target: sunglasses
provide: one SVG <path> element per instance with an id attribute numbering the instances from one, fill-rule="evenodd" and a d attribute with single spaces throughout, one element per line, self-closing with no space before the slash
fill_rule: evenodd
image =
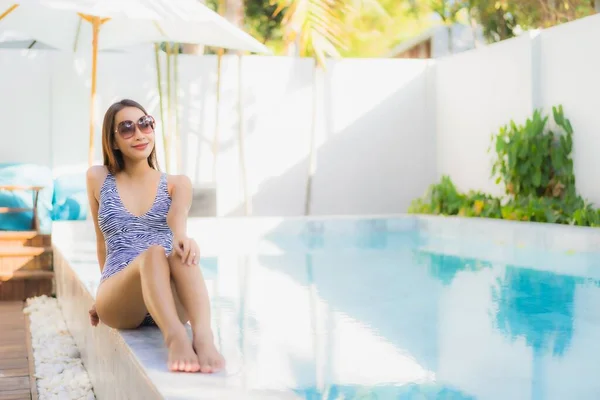
<path id="1" fill-rule="evenodd" d="M 129 120 L 122 121 L 117 125 L 116 132 L 121 135 L 122 139 L 128 139 L 134 136 L 136 130 L 136 126 L 143 134 L 149 134 L 153 132 L 155 125 L 155 121 L 153 117 L 149 115 L 144 115 L 136 122 Z"/>

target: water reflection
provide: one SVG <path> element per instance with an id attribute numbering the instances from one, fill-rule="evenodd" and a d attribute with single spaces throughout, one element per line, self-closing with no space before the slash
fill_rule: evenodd
<path id="1" fill-rule="evenodd" d="M 421 250 L 415 250 L 414 253 L 415 260 L 418 264 L 426 266 L 430 274 L 438 279 L 445 286 L 450 285 L 459 271 L 478 271 L 484 268 L 491 268 L 491 263 L 486 261 L 480 260 L 474 258 L 460 257 L 452 255 L 442 254 Z"/>
<path id="2" fill-rule="evenodd" d="M 583 282 L 581 278 L 555 274 L 551 272 L 507 266 L 504 276 L 493 289 L 492 294 L 498 310 L 495 316 L 495 321 L 499 329 L 513 340 L 524 338 L 528 346 L 537 351 L 543 351 L 547 349 L 557 356 L 563 355 L 573 337 L 574 299 L 577 284 Z"/>
<path id="3" fill-rule="evenodd" d="M 533 352 L 533 359 L 531 375 L 531 399 L 545 399 L 543 356 L 550 351 L 552 355 L 559 357 L 563 356 L 568 348 L 573 337 L 574 299 L 577 283 L 583 280 L 570 276 L 559 275 L 549 272 L 508 266 L 503 277 L 492 291 L 493 298 L 497 305 L 497 312 L 495 316 L 495 321 L 499 329 L 507 335 L 513 342 L 522 337 Z"/>
<path id="4" fill-rule="evenodd" d="M 405 385 L 391 385 L 370 387 L 357 385 L 353 386 L 333 385 L 326 387 L 323 392 L 315 388 L 297 389 L 293 391 L 300 395 L 302 399 L 311 400 L 385 400 L 389 399 L 406 400 L 420 399 L 469 400 L 475 400 L 475 398 L 466 394 L 455 388 L 433 384 L 409 384 Z"/>
<path id="5" fill-rule="evenodd" d="M 368 235 L 325 237 L 318 232 L 302 238 L 305 251 L 288 251 L 284 255 L 231 257 L 221 256 L 215 273 L 219 288 L 216 308 L 222 307 L 220 318 L 224 321 L 219 328 L 222 343 L 236 343 L 243 358 L 243 386 L 249 390 L 272 390 L 290 393 L 306 399 L 564 399 L 567 392 L 570 399 L 600 398 L 600 383 L 589 377 L 600 356 L 600 317 L 590 320 L 590 316 L 600 316 L 600 290 L 597 283 L 584 276 L 569 276 L 550 270 L 526 268 L 473 258 L 425 251 L 420 238 L 410 234 L 393 235 L 377 232 Z M 277 243 L 285 249 L 287 238 Z"/>

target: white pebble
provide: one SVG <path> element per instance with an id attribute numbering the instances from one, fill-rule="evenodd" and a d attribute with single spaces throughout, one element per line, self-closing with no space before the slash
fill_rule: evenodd
<path id="1" fill-rule="evenodd" d="M 24 312 L 30 318 L 30 322 L 36 381 L 40 400 L 72 400 L 76 399 L 95 400 L 92 386 L 87 373 L 80 358 L 80 353 L 65 323 L 58 301 L 52 297 L 42 296 L 28 299 Z"/>

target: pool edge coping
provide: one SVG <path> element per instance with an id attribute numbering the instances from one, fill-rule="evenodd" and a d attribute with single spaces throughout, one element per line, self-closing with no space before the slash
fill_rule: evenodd
<path id="1" fill-rule="evenodd" d="M 97 399 L 115 399 L 119 398 L 130 399 L 132 394 L 137 395 L 139 386 L 132 386 L 130 391 L 124 392 L 125 385 L 119 385 L 116 397 L 110 395 L 111 387 L 106 387 L 101 383 L 106 381 L 107 370 L 98 371 L 101 367 L 92 361 L 99 358 L 95 346 L 84 346 L 96 340 L 98 335 L 102 336 L 101 340 L 110 342 L 113 346 L 104 350 L 113 349 L 119 355 L 124 357 L 128 365 L 115 364 L 120 367 L 136 374 L 135 378 L 144 385 L 145 389 L 145 399 L 164 399 L 164 397 L 149 377 L 140 361 L 125 340 L 120 331 L 104 325 L 92 327 L 87 312 L 80 317 L 81 312 L 74 312 L 74 301 L 69 301 L 74 295 L 74 291 L 79 290 L 82 295 L 85 304 L 93 304 L 94 298 L 86 286 L 79 277 L 76 271 L 72 269 L 68 260 L 62 253 L 58 246 L 53 245 L 56 286 L 56 297 L 60 305 L 65 322 L 79 349 L 82 361 L 87 371 L 93 386 L 94 393 Z M 108 381 L 115 382 L 125 379 L 118 377 L 127 375 L 127 371 L 121 374 L 115 369 L 109 370 L 114 372 Z M 87 335 L 82 331 L 81 326 L 86 326 L 91 335 Z M 71 285 L 71 291 L 66 287 Z"/>

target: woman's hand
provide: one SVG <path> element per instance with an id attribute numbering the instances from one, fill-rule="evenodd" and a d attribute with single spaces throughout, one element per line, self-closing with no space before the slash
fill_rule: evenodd
<path id="1" fill-rule="evenodd" d="M 175 236 L 173 245 L 176 252 L 180 255 L 182 260 L 184 264 L 190 265 L 197 265 L 199 260 L 200 251 L 198 246 L 194 239 L 183 236 Z"/>
<path id="2" fill-rule="evenodd" d="M 94 303 L 89 311 L 91 326 L 97 326 L 99 322 L 99 318 L 97 313 L 95 304 Z"/>

